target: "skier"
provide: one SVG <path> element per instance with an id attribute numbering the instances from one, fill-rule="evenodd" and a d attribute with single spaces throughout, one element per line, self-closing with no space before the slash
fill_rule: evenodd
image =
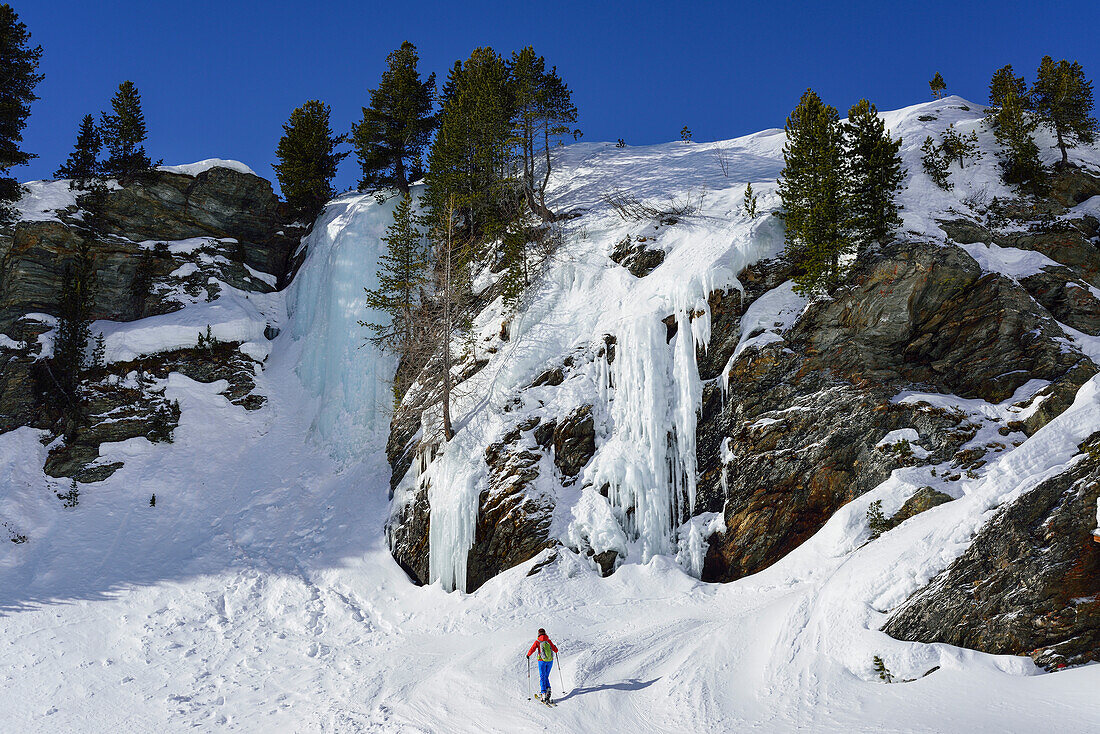
<path id="1" fill-rule="evenodd" d="M 547 635 L 545 629 L 540 628 L 536 640 L 530 648 L 526 656 L 529 660 L 532 654 L 538 651 L 537 657 L 541 686 L 541 693 L 540 700 L 547 704 L 551 704 L 551 694 L 549 677 L 553 664 L 554 656 L 558 649 Z"/>

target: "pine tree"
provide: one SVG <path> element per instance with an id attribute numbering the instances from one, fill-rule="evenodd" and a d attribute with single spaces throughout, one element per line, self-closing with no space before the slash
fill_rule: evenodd
<path id="1" fill-rule="evenodd" d="M 929 83 L 930 88 L 934 99 L 939 99 L 943 97 L 946 88 L 946 84 L 940 72 L 937 71 L 932 79 Z"/>
<path id="2" fill-rule="evenodd" d="M 0 207 L 7 208 L 6 203 L 20 199 L 22 189 L 15 178 L 6 175 L 12 167 L 25 164 L 36 155 L 21 150 L 22 132 L 30 112 L 30 104 L 38 98 L 34 93 L 35 86 L 44 78 L 37 72 L 42 50 L 40 46 L 29 47 L 30 35 L 24 23 L 20 22 L 17 14 L 8 3 L 0 4 L 0 104 L 0 175 L 0 200 Z"/>
<path id="3" fill-rule="evenodd" d="M 994 73 L 989 86 L 989 98 L 991 107 L 986 112 L 994 114 L 1000 110 L 1007 95 L 1011 93 L 1021 100 L 1025 100 L 1029 97 L 1024 76 L 1015 76 L 1011 65 L 1006 65 Z"/>
<path id="4" fill-rule="evenodd" d="M 1004 94 L 999 111 L 995 115 L 993 127 L 995 136 L 1001 147 L 1000 156 L 1003 180 L 1007 183 L 1016 185 L 1023 190 L 1038 195 L 1044 193 L 1047 187 L 1046 172 L 1039 158 L 1039 151 L 1032 135 L 1038 124 L 1029 112 L 1027 102 L 1010 89 Z"/>
<path id="5" fill-rule="evenodd" d="M 66 162 L 53 174 L 58 178 L 72 179 L 71 187 L 82 190 L 87 186 L 89 181 L 100 173 L 100 164 L 98 158 L 102 143 L 100 134 L 96 126 L 92 115 L 88 114 L 82 120 L 73 152 L 69 156 Z"/>
<path id="6" fill-rule="evenodd" d="M 852 233 L 860 244 L 874 242 L 885 243 L 893 229 L 901 223 L 895 199 L 906 174 L 899 153 L 902 139 L 892 140 L 875 106 L 864 99 L 850 109 L 847 123 L 844 127 L 845 139 L 844 153 L 847 188 Z"/>
<path id="7" fill-rule="evenodd" d="M 84 238 L 79 245 L 74 257 L 66 266 L 59 293 L 58 320 L 52 363 L 55 383 L 61 394 L 59 402 L 65 419 L 65 434 L 71 435 L 76 426 L 82 421 L 84 401 L 80 387 L 87 362 L 91 318 L 97 285 L 95 262 L 92 253 L 92 240 Z"/>
<path id="8" fill-rule="evenodd" d="M 757 196 L 752 187 L 751 182 L 748 182 L 746 186 L 743 205 L 746 213 L 750 219 L 754 219 L 757 213 Z"/>
<path id="9" fill-rule="evenodd" d="M 103 144 L 107 149 L 109 158 L 102 164 L 106 175 L 123 179 L 129 179 L 151 168 L 152 164 L 142 144 L 146 138 L 147 131 L 142 110 L 140 93 L 132 81 L 126 81 L 121 84 L 111 102 L 113 114 L 102 113 L 100 129 Z"/>
<path id="10" fill-rule="evenodd" d="M 967 160 L 972 158 L 980 161 L 981 155 L 978 143 L 977 131 L 973 131 L 967 135 L 960 135 L 952 123 L 943 133 L 943 138 L 939 146 L 940 152 L 949 165 L 953 162 L 958 162 L 960 168 L 964 168 Z"/>
<path id="11" fill-rule="evenodd" d="M 480 243 L 499 234 L 507 222 L 507 199 L 516 195 L 515 168 L 510 145 L 513 104 L 507 67 L 503 59 L 489 47 L 475 49 L 466 63 L 456 62 L 444 84 L 438 132 L 429 152 L 428 189 L 426 195 L 428 207 L 433 213 L 453 209 L 464 240 Z"/>
<path id="12" fill-rule="evenodd" d="M 848 229 L 848 219 L 843 188 L 842 132 L 836 109 L 823 103 L 816 93 L 808 89 L 786 122 L 787 141 L 784 147 L 784 166 L 779 183 L 779 192 L 784 208 L 782 215 L 786 226 L 786 256 L 802 270 L 795 277 L 796 289 L 804 294 L 823 288 L 830 291 L 837 283 L 840 273 L 840 257 L 853 246 Z"/>
<path id="13" fill-rule="evenodd" d="M 387 246 L 387 252 L 378 259 L 377 288 L 366 290 L 366 303 L 369 308 L 387 313 L 390 317 L 390 324 L 360 322 L 374 333 L 370 341 L 379 347 L 404 356 L 413 345 L 416 338 L 414 315 L 418 306 L 419 295 L 429 276 L 429 263 L 422 232 L 417 228 L 417 219 L 413 209 L 411 196 L 405 194 L 399 201 L 393 212 L 393 220 L 382 240 Z"/>
<path id="14" fill-rule="evenodd" d="M 1094 106 L 1091 82 L 1085 78 L 1081 65 L 1077 62 L 1070 63 L 1065 60 L 1054 63 L 1050 56 L 1044 56 L 1038 69 L 1037 76 L 1032 92 L 1033 103 L 1043 122 L 1052 129 L 1062 156 L 1061 166 L 1068 166 L 1068 149 L 1081 143 L 1090 144 L 1095 141 L 1098 127 L 1096 118 L 1090 116 Z"/>
<path id="15" fill-rule="evenodd" d="M 544 58 L 535 54 L 533 47 L 529 46 L 513 54 L 509 64 L 510 87 L 514 111 L 513 126 L 514 140 L 518 145 L 523 166 L 522 182 L 527 205 L 545 222 L 555 221 L 556 216 L 546 205 L 545 192 L 552 169 L 551 146 L 568 133 L 576 138 L 581 132 L 570 127 L 577 121 L 577 110 L 573 104 L 571 91 L 559 76 L 554 66 L 547 72 Z M 541 178 L 536 176 L 536 164 L 542 160 Z"/>
<path id="16" fill-rule="evenodd" d="M 690 142 L 692 139 L 692 133 L 690 129 L 685 125 L 680 132 L 681 142 Z"/>
<path id="17" fill-rule="evenodd" d="M 953 188 L 953 183 L 949 183 L 949 162 L 944 158 L 931 135 L 926 137 L 921 147 L 922 155 L 922 166 L 925 172 L 938 187 L 946 191 Z"/>
<path id="18" fill-rule="evenodd" d="M 417 67 L 419 61 L 416 46 L 406 41 L 387 57 L 388 66 L 377 89 L 370 90 L 370 107 L 362 107 L 362 120 L 353 127 L 351 139 L 364 174 L 358 188 L 395 187 L 403 194 L 409 194 L 409 184 L 422 174 L 422 154 L 436 125 L 436 119 L 432 114 L 435 91 L 435 73 L 422 82 Z"/>
<path id="19" fill-rule="evenodd" d="M 348 154 L 335 150 L 344 140 L 343 136 L 334 136 L 330 126 L 330 106 L 316 100 L 310 100 L 292 112 L 288 121 L 283 126 L 284 133 L 279 142 L 276 154 L 279 161 L 274 167 L 283 195 L 294 214 L 311 222 L 320 214 L 328 200 L 335 194 L 332 185 L 339 163 Z"/>

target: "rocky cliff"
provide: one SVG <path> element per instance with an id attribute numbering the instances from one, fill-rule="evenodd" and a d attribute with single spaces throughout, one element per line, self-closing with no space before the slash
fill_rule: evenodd
<path id="1" fill-rule="evenodd" d="M 93 336 L 106 335 L 104 363 L 92 366 L 86 380 L 86 420 L 52 446 L 45 468 L 47 475 L 94 483 L 110 475 L 121 464 L 99 461 L 99 445 L 142 436 L 156 442 L 170 440 L 179 411 L 155 384 L 173 370 L 201 381 L 228 380 L 227 396 L 247 409 L 263 404 L 263 397 L 252 393 L 254 370 L 263 350 L 239 350 L 244 341 L 217 319 L 225 303 L 275 291 L 287 283 L 294 269 L 293 254 L 304 231 L 289 221 L 268 181 L 230 167 L 201 167 L 194 175 L 156 170 L 122 186 L 112 182 L 92 218 L 66 182 L 33 182 L 17 208 L 19 217 L 0 232 L 0 432 L 26 425 L 61 433 L 61 410 L 50 400 L 52 339 L 65 270 L 74 266 L 81 244 L 88 244 L 96 281 L 91 312 Z M 203 323 L 187 326 L 196 305 L 208 309 Z"/>
<path id="2" fill-rule="evenodd" d="M 1100 225 L 1095 217 L 1100 171 L 1093 163 L 1055 170 L 1049 197 L 1026 199 L 996 183 L 996 151 L 976 109 L 944 103 L 892 114 L 891 124 L 906 137 L 910 171 L 906 224 L 890 244 L 861 251 L 835 294 L 807 300 L 791 291 L 792 266 L 778 253 L 782 227 L 770 215 L 748 222 L 733 191 L 713 203 L 697 193 L 706 162 L 685 144 L 660 164 L 686 181 L 676 205 L 700 195 L 694 214 L 637 222 L 601 209 L 598 191 L 610 181 L 563 177 L 558 200 L 585 210 L 577 224 L 562 225 L 571 254 L 551 257 L 515 315 L 487 287 L 469 307 L 475 334 L 456 350 L 460 390 L 478 398 L 458 401 L 460 433 L 449 446 L 422 431 L 422 404 L 407 400 L 395 413 L 389 445 L 396 505 L 388 527 L 393 556 L 423 584 L 456 573 L 456 586 L 471 591 L 500 571 L 560 546 L 588 556 L 605 575 L 661 546 L 705 581 L 731 581 L 770 567 L 815 534 L 847 503 L 881 487 L 908 487 L 884 514 L 879 501 L 867 512 L 865 537 L 871 544 L 926 510 L 964 495 L 997 462 L 1061 415 L 1100 368 Z M 1096 660 L 1097 571 L 1095 454 L 1085 442 L 1080 463 L 1023 495 L 985 525 L 968 550 L 892 615 L 885 631 L 902 639 L 958 644 L 995 653 L 1030 654 L 1045 667 Z M 954 174 L 961 190 L 945 195 L 920 182 L 913 139 L 953 120 L 981 132 L 986 149 L 983 165 Z M 642 199 L 654 179 L 641 154 L 628 164 L 596 150 L 584 165 L 622 171 L 618 185 L 627 190 L 633 174 Z M 633 455 L 618 448 L 634 379 L 653 410 L 633 412 L 657 436 L 634 427 Z M 776 135 L 755 135 L 734 153 L 748 167 L 776 158 Z M 665 535 L 647 536 L 655 507 L 650 476 L 670 484 Z M 458 556 L 441 575 L 432 553 Z M 631 372 L 642 341 L 647 351 L 640 376 Z M 777 199 L 752 179 L 773 211 Z M 584 300 L 599 316 L 578 318 Z M 453 504 L 462 495 L 473 513 Z M 655 455 L 656 474 L 644 474 Z"/>

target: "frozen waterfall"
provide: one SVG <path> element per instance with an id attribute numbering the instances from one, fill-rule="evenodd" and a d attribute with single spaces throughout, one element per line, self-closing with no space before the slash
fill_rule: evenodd
<path id="1" fill-rule="evenodd" d="M 391 381 L 395 366 L 394 358 L 381 352 L 367 341 L 368 331 L 359 322 L 389 318 L 366 307 L 364 289 L 376 286 L 377 259 L 386 247 L 381 238 L 392 221 L 393 199 L 380 205 L 372 195 L 343 195 L 329 204 L 302 245 L 306 252 L 304 261 L 287 294 L 291 334 L 301 348 L 296 372 L 304 386 L 317 398 L 310 431 L 341 462 L 360 458 L 372 447 L 385 440 L 392 403 Z"/>

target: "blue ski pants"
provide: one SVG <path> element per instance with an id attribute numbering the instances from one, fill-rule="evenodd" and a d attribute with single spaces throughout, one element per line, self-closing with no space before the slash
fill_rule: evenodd
<path id="1" fill-rule="evenodd" d="M 553 661 L 540 661 L 538 663 L 541 688 L 542 692 L 550 691 L 550 672 L 553 665 Z"/>

